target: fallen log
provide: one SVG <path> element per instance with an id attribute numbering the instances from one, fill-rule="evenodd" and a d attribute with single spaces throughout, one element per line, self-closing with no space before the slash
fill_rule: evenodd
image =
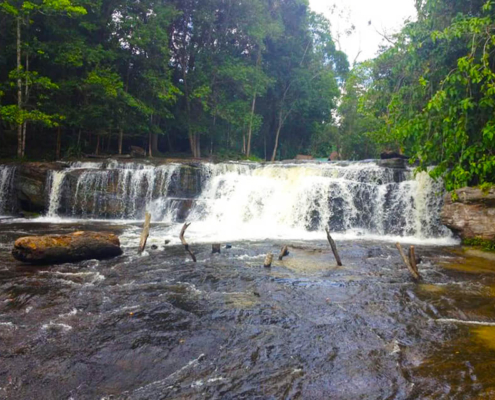
<path id="1" fill-rule="evenodd" d="M 182 244 L 183 244 L 186 251 L 187 252 L 188 252 L 191 257 L 193 261 L 193 262 L 197 262 L 196 257 L 192 251 L 191 251 L 187 242 L 184 237 L 185 232 L 186 230 L 190 225 L 190 223 L 185 223 L 182 228 L 179 237 L 180 239 Z"/>
<path id="2" fill-rule="evenodd" d="M 212 254 L 219 253 L 220 255 L 221 251 L 221 244 L 212 244 Z"/>
<path id="3" fill-rule="evenodd" d="M 336 245 L 332 237 L 331 236 L 328 228 L 325 228 L 327 234 L 327 238 L 330 245 L 333 253 L 337 262 L 338 267 L 339 266 L 342 266 L 342 263 L 339 255 L 337 249 Z"/>
<path id="4" fill-rule="evenodd" d="M 272 253 L 268 253 L 265 258 L 264 265 L 265 268 L 270 268 L 273 260 L 273 255 Z"/>
<path id="5" fill-rule="evenodd" d="M 397 241 L 396 246 L 402 258 L 404 263 L 415 280 L 419 280 L 420 279 L 420 275 L 418 273 L 412 266 L 409 259 L 406 256 L 404 252 L 400 243 L 398 242 Z"/>
<path id="6" fill-rule="evenodd" d="M 288 246 L 284 246 L 281 250 L 281 251 L 278 258 L 280 261 L 284 259 L 282 258 L 289 255 Z"/>
<path id="7" fill-rule="evenodd" d="M 143 252 L 146 246 L 147 239 L 149 236 L 149 230 L 150 226 L 151 214 L 147 212 L 145 214 L 145 220 L 142 233 L 141 234 L 139 247 L 138 252 L 140 254 Z"/>
<path id="8" fill-rule="evenodd" d="M 109 258 L 121 255 L 122 251 L 118 237 L 110 233 L 103 233 L 84 231 L 70 233 L 72 234 L 60 235 L 32 236 L 19 238 L 15 242 L 12 254 L 15 259 L 26 263 L 37 264 L 46 264 L 55 263 L 72 262 L 90 259 L 102 259 Z"/>

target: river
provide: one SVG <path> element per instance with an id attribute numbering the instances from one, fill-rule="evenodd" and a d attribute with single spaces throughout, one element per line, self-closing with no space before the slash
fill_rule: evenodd
<path id="1" fill-rule="evenodd" d="M 426 175 L 379 166 L 375 162 L 340 164 L 208 164 L 199 166 L 193 187 L 186 191 L 185 178 L 177 175 L 182 166 L 112 163 L 76 163 L 47 177 L 47 214 L 37 219 L 7 218 L 0 222 L 0 399 L 200 399 L 330 399 L 494 398 L 493 360 L 495 355 L 495 262 L 459 248 L 457 240 L 439 223 L 438 212 L 441 205 L 441 186 Z M 32 268 L 20 265 L 9 256 L 13 241 L 23 235 L 71 232 L 83 229 L 114 232 L 120 236 L 124 254 L 116 259 Z M 402 263 L 394 242 L 416 245 L 423 281 L 415 283 Z M 145 209 L 154 215 L 147 250 L 139 256 L 136 252 Z M 13 167 L 9 173 L 0 171 L 3 211 L 7 214 L 16 207 L 5 194 L 16 180 Z M 193 264 L 177 238 L 184 219 L 192 223 L 185 235 L 199 261 Z M 344 266 L 338 268 L 325 238 L 324 228 L 330 223 Z M 282 245 L 289 245 L 290 255 L 267 269 L 261 267 L 267 252 L 278 253 Z M 222 254 L 211 254 L 211 242 L 222 243 Z"/>

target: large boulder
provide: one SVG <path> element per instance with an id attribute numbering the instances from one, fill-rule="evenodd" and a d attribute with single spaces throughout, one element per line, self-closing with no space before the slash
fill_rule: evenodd
<path id="1" fill-rule="evenodd" d="M 130 153 L 131 157 L 136 158 L 142 158 L 146 157 L 146 152 L 143 148 L 136 146 L 130 146 L 131 153 L 130 151 Z"/>
<path id="2" fill-rule="evenodd" d="M 48 198 L 47 200 L 46 192 L 47 178 L 50 171 L 61 170 L 65 166 L 60 163 L 31 162 L 22 164 L 18 169 L 15 182 L 15 188 L 16 196 L 19 202 L 21 210 L 35 212 L 43 212 L 47 210 Z"/>
<path id="3" fill-rule="evenodd" d="M 71 234 L 23 237 L 16 240 L 12 253 L 13 257 L 18 260 L 23 262 L 35 264 L 44 264 L 68 262 L 73 262 L 88 259 L 103 259 L 118 256 L 122 254 L 119 239 L 116 235 L 109 233 L 103 233 L 84 231 L 80 231 Z"/>
<path id="4" fill-rule="evenodd" d="M 444 204 L 441 215 L 441 219 L 442 223 L 458 234 L 461 238 L 466 239 L 478 238 L 486 240 L 495 240 L 495 189 L 491 189 L 487 194 L 479 189 L 468 187 L 456 191 L 457 200 L 453 202 L 451 194 L 447 193 L 445 197 Z"/>

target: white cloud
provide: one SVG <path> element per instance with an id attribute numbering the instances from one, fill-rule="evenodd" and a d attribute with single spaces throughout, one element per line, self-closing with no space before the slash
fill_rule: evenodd
<path id="1" fill-rule="evenodd" d="M 416 15 L 414 0 L 310 0 L 310 5 L 313 10 L 324 14 L 331 20 L 334 37 L 337 31 L 342 33 L 353 25 L 357 28 L 351 36 L 342 35 L 340 40 L 341 48 L 348 56 L 351 63 L 359 54 L 358 61 L 363 61 L 374 57 L 377 53 L 380 44 L 387 44 L 386 40 L 376 31 L 389 35 L 399 30 L 406 19 L 414 19 Z M 337 8 L 331 11 L 334 5 Z"/>

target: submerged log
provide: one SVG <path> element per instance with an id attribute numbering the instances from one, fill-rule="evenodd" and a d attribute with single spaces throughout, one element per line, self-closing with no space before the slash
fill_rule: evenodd
<path id="1" fill-rule="evenodd" d="M 289 255 L 288 246 L 284 246 L 281 250 L 280 255 L 279 253 L 279 258 L 278 258 L 280 261 L 284 259 L 282 258 Z"/>
<path id="2" fill-rule="evenodd" d="M 58 263 L 79 261 L 89 259 L 100 259 L 109 258 L 121 255 L 122 251 L 118 237 L 110 233 L 104 233 L 80 231 L 71 234 L 63 235 L 52 235 L 23 237 L 16 240 L 12 252 L 13 257 L 17 260 L 27 263 L 40 264 Z"/>
<path id="3" fill-rule="evenodd" d="M 339 266 L 342 266 L 342 263 L 339 255 L 337 249 L 336 245 L 332 237 L 331 236 L 328 228 L 325 228 L 327 234 L 327 238 L 330 245 L 333 253 L 337 262 L 338 267 Z"/>
<path id="4" fill-rule="evenodd" d="M 145 220 L 142 233 L 141 235 L 139 247 L 138 252 L 140 254 L 143 252 L 146 246 L 147 239 L 149 236 L 150 222 L 151 218 L 151 214 L 147 212 L 145 214 Z"/>
<path id="5" fill-rule="evenodd" d="M 187 242 L 184 237 L 184 235 L 186 230 L 190 225 L 190 223 L 185 223 L 182 228 L 179 237 L 180 239 L 182 244 L 184 245 L 186 252 L 188 252 L 194 262 L 197 262 L 196 257 L 192 251 L 191 251 Z"/>
<path id="6" fill-rule="evenodd" d="M 219 253 L 220 255 L 221 251 L 221 244 L 212 244 L 212 254 Z"/>
<path id="7" fill-rule="evenodd" d="M 265 258 L 264 265 L 265 268 L 270 268 L 273 260 L 273 255 L 272 253 L 268 253 Z"/>
<path id="8" fill-rule="evenodd" d="M 415 280 L 419 280 L 421 278 L 420 277 L 419 273 L 415 270 L 411 264 L 410 260 L 406 256 L 402 248 L 401 244 L 397 241 L 396 246 L 402 258 L 404 263 Z"/>

